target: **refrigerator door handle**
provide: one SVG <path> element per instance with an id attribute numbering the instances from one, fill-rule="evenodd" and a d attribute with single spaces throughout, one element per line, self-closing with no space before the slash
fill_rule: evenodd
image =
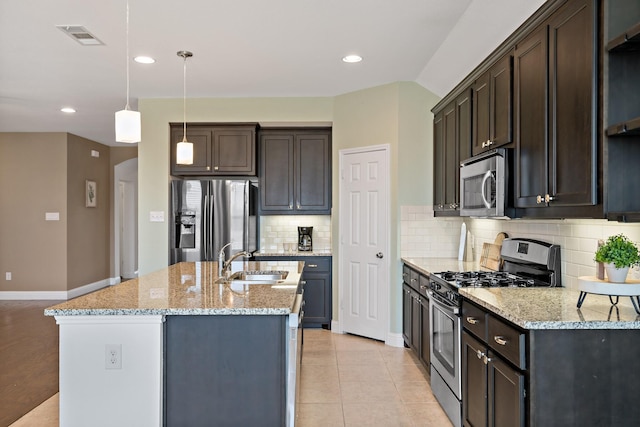
<path id="1" fill-rule="evenodd" d="M 210 255 L 209 252 L 209 238 L 208 240 L 209 232 L 209 212 L 208 208 L 209 204 L 209 195 L 205 193 L 204 197 L 204 201 L 202 209 L 202 229 L 203 229 L 201 241 L 202 246 L 203 250 L 203 260 L 208 260 Z"/>

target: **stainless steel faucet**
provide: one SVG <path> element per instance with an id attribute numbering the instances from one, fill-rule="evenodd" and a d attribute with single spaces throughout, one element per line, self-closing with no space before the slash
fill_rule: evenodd
<path id="1" fill-rule="evenodd" d="M 224 251 L 227 247 L 231 245 L 231 243 L 228 243 L 221 248 L 218 256 L 219 276 L 222 277 L 226 277 L 226 274 L 231 265 L 233 261 L 242 256 L 250 259 L 253 255 L 249 252 L 245 251 L 238 252 L 232 255 L 228 261 L 225 261 L 225 255 Z"/>

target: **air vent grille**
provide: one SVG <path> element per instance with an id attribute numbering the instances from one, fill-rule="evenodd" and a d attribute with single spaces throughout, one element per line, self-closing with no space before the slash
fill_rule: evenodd
<path id="1" fill-rule="evenodd" d="M 90 46 L 103 45 L 103 43 L 87 30 L 85 27 L 76 25 L 57 25 L 56 27 L 62 31 L 76 41 L 82 45 L 86 46 Z"/>

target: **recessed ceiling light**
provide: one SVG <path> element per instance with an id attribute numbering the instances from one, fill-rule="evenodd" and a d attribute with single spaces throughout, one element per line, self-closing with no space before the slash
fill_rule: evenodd
<path id="1" fill-rule="evenodd" d="M 138 56 L 134 58 L 134 61 L 143 64 L 150 64 L 155 63 L 155 59 L 151 57 L 147 56 Z"/>
<path id="2" fill-rule="evenodd" d="M 358 55 L 348 55 L 342 58 L 343 63 L 344 62 L 349 63 L 356 63 L 362 61 L 362 57 Z"/>
<path id="3" fill-rule="evenodd" d="M 59 110 L 65 113 L 74 113 L 77 111 L 73 108 L 69 107 L 64 107 Z"/>

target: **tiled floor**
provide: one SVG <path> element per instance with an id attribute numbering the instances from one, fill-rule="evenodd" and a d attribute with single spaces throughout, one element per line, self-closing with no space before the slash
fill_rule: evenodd
<path id="1" fill-rule="evenodd" d="M 325 330 L 305 329 L 301 376 L 301 386 L 299 423 L 300 427 L 379 426 L 383 427 L 400 426 L 430 426 L 445 427 L 452 426 L 431 392 L 426 371 L 414 354 L 408 349 L 391 347 L 379 342 L 354 336 L 335 334 Z"/>
<path id="2" fill-rule="evenodd" d="M 325 330 L 305 329 L 301 377 L 301 388 L 298 426 L 303 427 L 329 427 L 374 426 L 387 427 L 400 426 L 451 427 L 450 423 L 431 392 L 426 371 L 409 349 L 389 347 L 379 342 L 354 336 L 335 334 Z M 51 398 L 9 427 L 58 427 L 58 394 Z"/>

